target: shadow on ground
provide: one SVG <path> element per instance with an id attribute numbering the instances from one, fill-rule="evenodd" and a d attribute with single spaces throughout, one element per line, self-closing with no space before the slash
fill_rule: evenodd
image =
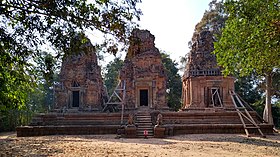
<path id="1" fill-rule="evenodd" d="M 0 133 L 0 155 L 1 157 L 10 156 L 51 156 L 52 154 L 59 153 L 63 153 L 63 149 L 51 149 L 47 147 L 49 144 L 57 141 L 49 140 L 39 140 L 33 137 L 19 138 L 16 137 L 16 133 Z"/>
<path id="2" fill-rule="evenodd" d="M 194 134 L 174 136 L 161 139 L 157 138 L 147 138 L 149 139 L 137 138 L 132 139 L 124 138 L 116 138 L 116 135 L 56 135 L 50 136 L 28 137 L 16 137 L 16 133 L 0 133 L 0 156 L 50 156 L 58 154 L 64 153 L 65 150 L 56 147 L 50 148 L 49 145 L 55 145 L 59 143 L 73 143 L 73 145 L 77 144 L 80 142 L 84 143 L 85 145 L 101 141 L 113 144 L 116 143 L 120 143 L 137 144 L 141 145 L 141 144 L 169 146 L 179 143 L 191 144 L 200 143 L 218 143 L 227 142 L 240 144 L 246 146 L 246 145 L 263 146 L 274 148 L 280 148 L 280 134 L 276 134 L 273 136 L 267 136 L 267 138 L 253 137 L 246 137 L 245 135 L 231 134 Z"/>

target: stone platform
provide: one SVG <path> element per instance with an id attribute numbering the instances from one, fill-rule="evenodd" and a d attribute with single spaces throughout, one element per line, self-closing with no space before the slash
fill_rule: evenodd
<path id="1" fill-rule="evenodd" d="M 66 134 L 70 135 L 89 134 L 116 134 L 121 125 L 121 113 L 48 113 L 46 114 L 39 114 L 35 116 L 29 126 L 23 126 L 17 127 L 16 132 L 17 130 L 17 136 L 40 136 L 47 135 Z M 127 122 L 128 114 L 124 114 L 124 122 Z"/>
<path id="2" fill-rule="evenodd" d="M 40 114 L 34 117 L 32 123 L 28 126 L 22 126 L 17 128 L 17 136 L 37 136 L 62 134 L 63 135 L 99 134 L 117 134 L 117 130 L 121 128 L 121 113 L 50 113 L 46 114 Z M 200 134 L 213 133 L 222 134 L 226 133 L 233 134 L 245 134 L 244 128 L 236 111 L 216 110 L 213 111 L 209 110 L 189 110 L 191 111 L 171 112 L 161 112 L 163 119 L 163 124 L 161 127 L 165 129 L 164 136 L 170 136 L 184 134 Z M 257 115 L 255 111 L 250 111 L 251 116 L 260 127 L 264 134 L 273 134 L 273 125 L 269 125 L 261 122 L 261 119 Z M 129 114 L 125 113 L 123 122 L 127 123 Z M 257 133 L 256 130 L 248 130 L 252 134 Z M 151 113 L 152 119 L 155 114 L 151 111 L 146 111 Z M 246 120 L 245 123 L 250 124 Z"/>
<path id="3" fill-rule="evenodd" d="M 162 113 L 163 117 L 163 123 L 165 128 L 165 134 L 170 136 L 174 135 L 187 134 L 196 134 L 213 133 L 222 134 L 226 133 L 233 134 L 238 133 L 245 134 L 244 128 L 236 111 L 229 111 L 223 110 L 215 112 L 211 111 L 206 111 L 200 110 L 202 111 L 194 111 L 186 112 L 188 111 L 176 112 L 168 112 Z M 261 119 L 257 115 L 256 111 L 250 111 L 251 115 L 255 121 L 260 127 L 264 134 L 273 134 L 273 125 L 269 125 L 261 122 Z M 249 129 L 249 132 L 253 134 L 257 133 L 257 129 Z M 249 121 L 245 120 L 245 122 L 249 127 L 250 125 Z"/>

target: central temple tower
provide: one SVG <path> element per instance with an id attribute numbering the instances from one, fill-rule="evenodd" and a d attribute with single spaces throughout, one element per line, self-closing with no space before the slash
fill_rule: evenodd
<path id="1" fill-rule="evenodd" d="M 125 81 L 126 85 L 126 96 L 124 102 L 126 109 L 151 108 L 149 109 L 163 109 L 167 108 L 166 97 L 166 80 L 167 78 L 164 67 L 162 63 L 161 56 L 159 50 L 155 46 L 154 42 L 155 38 L 148 30 L 143 30 L 135 29 L 132 33 L 130 40 L 130 45 L 124 63 L 124 65 L 120 72 L 120 80 Z"/>

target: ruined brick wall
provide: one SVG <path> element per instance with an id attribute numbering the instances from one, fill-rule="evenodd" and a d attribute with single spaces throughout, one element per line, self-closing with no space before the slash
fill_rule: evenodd
<path id="1" fill-rule="evenodd" d="M 188 60 L 183 77 L 183 92 L 182 94 L 183 108 L 207 108 L 211 107 L 224 108 L 230 108 L 234 107 L 229 94 L 229 90 L 234 90 L 234 77 L 223 77 L 221 73 L 221 68 L 217 64 L 215 55 L 211 53 L 214 49 L 213 41 L 214 43 L 213 35 L 208 31 L 202 31 L 193 35 L 192 42 L 192 48 L 188 56 Z M 215 94 L 216 90 L 220 95 Z M 216 102 L 218 98 L 220 102 Z"/>
<path id="2" fill-rule="evenodd" d="M 204 75 L 210 76 L 217 75 L 217 76 L 221 75 L 221 70 L 219 66 L 217 64 L 215 55 L 211 53 L 214 49 L 214 45 L 213 43 L 214 41 L 213 36 L 210 31 L 201 31 L 203 32 L 193 34 L 191 51 L 189 52 L 188 59 L 183 77 L 186 78 L 192 76 L 206 76 Z"/>
<path id="3" fill-rule="evenodd" d="M 159 50 L 155 46 L 154 42 L 155 38 L 149 31 L 136 29 L 134 29 L 130 38 L 130 44 L 126 58 L 124 62 L 124 65 L 120 72 L 120 79 L 126 81 L 126 94 L 125 105 L 127 109 L 132 109 L 140 107 L 140 90 L 145 89 L 143 90 L 148 90 L 149 103 L 147 107 L 159 109 L 167 108 L 166 99 L 166 76 L 164 67 L 161 60 L 161 56 Z"/>
<path id="4" fill-rule="evenodd" d="M 104 86 L 103 81 L 101 75 L 101 69 L 97 62 L 97 57 L 94 50 L 92 43 L 88 42 L 82 45 L 81 51 L 77 54 L 71 55 L 64 58 L 61 69 L 60 75 L 60 83 L 55 87 L 56 101 L 56 108 L 60 109 L 65 107 L 68 108 L 75 108 L 81 110 L 101 109 L 101 105 L 103 102 L 102 98 L 104 90 Z"/>

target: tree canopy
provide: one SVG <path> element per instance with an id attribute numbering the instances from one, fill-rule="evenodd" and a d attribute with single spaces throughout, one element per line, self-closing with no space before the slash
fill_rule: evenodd
<path id="1" fill-rule="evenodd" d="M 213 34 L 220 35 L 221 33 L 221 29 L 224 27 L 226 19 L 227 19 L 227 15 L 224 11 L 224 6 L 223 1 L 212 0 L 209 4 L 208 6 L 209 6 L 208 10 L 205 11 L 203 16 L 199 23 L 196 24 L 195 28 L 195 32 L 200 32 L 203 30 L 207 30 L 213 33 Z"/>
<path id="2" fill-rule="evenodd" d="M 271 90 L 272 76 L 276 69 L 279 69 L 280 65 L 280 54 L 279 56 L 280 48 L 280 23 L 279 19 L 280 15 L 280 5 L 278 0 L 271 0 L 267 1 L 257 0 L 241 0 L 237 1 L 233 0 L 227 0 L 225 3 L 225 12 L 229 15 L 221 36 L 215 44 L 215 50 L 214 52 L 217 58 L 218 64 L 224 68 L 223 73 L 226 75 L 237 73 L 242 76 L 251 75 L 249 74 L 255 73 L 260 76 L 266 76 L 266 107 L 264 119 L 271 123 L 272 123 L 271 108 Z"/>
<path id="3" fill-rule="evenodd" d="M 55 57 L 58 58 L 70 50 L 70 42 L 78 33 L 82 33 L 88 30 L 102 33 L 111 37 L 104 41 L 102 46 L 108 48 L 105 50 L 114 54 L 118 51 L 117 43 L 125 43 L 131 29 L 136 24 L 131 21 L 138 19 L 142 12 L 136 8 L 136 4 L 141 0 L 125 0 L 121 1 L 113 0 L 95 0 L 91 1 L 77 0 L 64 0 L 60 1 L 50 0 L 46 1 L 42 0 L 35 1 L 31 0 L 6 0 L 0 2 L 0 49 L 1 53 L 0 60 L 0 111 L 9 108 L 17 108 L 24 105 L 27 94 L 22 91 L 27 91 L 31 86 L 35 79 L 32 62 L 33 59 L 41 55 L 41 50 L 45 47 L 51 47 L 54 51 Z M 46 70 L 52 69 L 48 66 Z"/>
<path id="4" fill-rule="evenodd" d="M 169 107 L 176 111 L 180 109 L 181 107 L 181 102 L 182 88 L 182 84 L 181 77 L 178 73 L 179 69 L 177 67 L 178 64 L 174 61 L 172 60 L 168 54 L 161 52 L 162 62 L 165 68 L 167 76 L 167 103 Z"/>
<path id="5" fill-rule="evenodd" d="M 212 34 L 214 39 L 216 39 L 216 36 L 220 36 L 221 34 L 221 29 L 225 26 L 225 22 L 227 18 L 227 15 L 224 10 L 224 5 L 223 1 L 212 0 L 208 5 L 209 7 L 204 13 L 202 18 L 196 25 L 194 30 L 194 34 L 197 33 L 198 33 L 204 30 L 210 31 Z M 185 56 L 181 57 L 181 61 L 180 62 L 184 65 L 186 64 L 187 60 L 187 53 Z M 192 39 L 192 40 L 188 42 L 189 49 L 191 49 L 191 47 L 194 41 L 193 40 L 195 39 Z"/>
<path id="6" fill-rule="evenodd" d="M 125 62 L 118 57 L 116 57 L 113 61 L 109 62 L 105 68 L 106 71 L 104 77 L 104 82 L 107 88 L 107 89 L 109 96 L 112 95 L 112 94 L 118 83 L 118 81 L 119 73 L 124 63 Z"/>

